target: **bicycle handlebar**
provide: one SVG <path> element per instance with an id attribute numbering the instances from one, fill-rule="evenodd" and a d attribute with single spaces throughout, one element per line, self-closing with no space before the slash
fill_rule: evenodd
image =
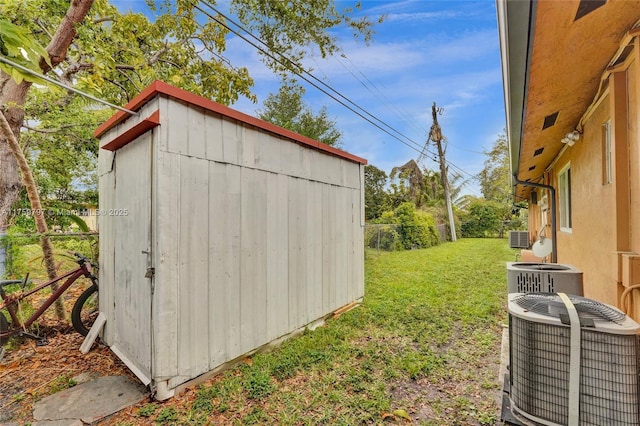
<path id="1" fill-rule="evenodd" d="M 77 258 L 76 262 L 80 265 L 87 263 L 94 267 L 98 267 L 92 263 L 89 259 L 80 253 L 72 251 L 66 251 L 71 255 L 72 255 Z"/>

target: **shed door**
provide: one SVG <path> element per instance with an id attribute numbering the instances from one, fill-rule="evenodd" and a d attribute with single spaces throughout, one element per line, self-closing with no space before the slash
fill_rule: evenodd
<path id="1" fill-rule="evenodd" d="M 152 132 L 148 132 L 137 139 L 116 151 L 115 164 L 115 203 L 114 210 L 102 213 L 115 215 L 112 219 L 115 239 L 114 244 L 115 288 L 114 303 L 115 334 L 112 349 L 146 385 L 151 381 L 151 316 L 152 278 L 146 278 L 151 242 L 151 192 Z"/>

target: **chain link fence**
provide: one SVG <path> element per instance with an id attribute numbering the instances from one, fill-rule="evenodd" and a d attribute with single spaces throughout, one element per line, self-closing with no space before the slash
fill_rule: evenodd
<path id="1" fill-rule="evenodd" d="M 0 278 L 21 278 L 28 272 L 33 275 L 45 275 L 45 269 L 42 260 L 42 252 L 40 244 L 41 236 L 46 235 L 51 239 L 57 263 L 61 264 L 71 258 L 68 252 L 78 252 L 93 260 L 98 260 L 98 231 L 89 232 L 51 232 L 46 234 L 30 233 L 0 233 Z"/>
<path id="2" fill-rule="evenodd" d="M 436 245 L 440 243 L 448 240 L 448 227 L 445 225 L 438 225 L 434 228 L 429 229 L 420 225 L 415 226 L 399 224 L 365 224 L 364 239 L 365 248 L 388 251 L 423 248 Z M 430 235 L 426 238 L 415 238 L 417 234 L 425 233 L 425 231 Z"/>

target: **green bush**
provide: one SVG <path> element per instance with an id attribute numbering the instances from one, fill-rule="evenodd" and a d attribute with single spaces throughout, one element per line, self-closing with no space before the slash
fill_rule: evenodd
<path id="1" fill-rule="evenodd" d="M 365 242 L 370 247 L 377 247 L 378 242 L 381 249 L 389 250 L 410 249 L 427 248 L 439 244 L 439 238 L 434 217 L 428 213 L 416 209 L 413 203 L 407 202 L 397 207 L 393 212 L 389 211 L 384 213 L 376 222 L 382 224 L 392 224 L 396 226 L 380 227 L 372 227 L 370 234 L 365 236 Z"/>
<path id="2" fill-rule="evenodd" d="M 469 238 L 478 238 L 495 237 L 499 234 L 503 216 L 504 207 L 496 202 L 480 200 L 472 202 L 469 206 L 467 212 L 463 215 L 461 229 L 462 237 Z"/>
<path id="3" fill-rule="evenodd" d="M 403 247 L 405 249 L 427 248 L 439 244 L 439 240 L 434 218 L 426 212 L 416 210 L 415 206 L 411 203 L 403 203 L 398 207 L 394 213 L 400 226 L 400 234 Z"/>

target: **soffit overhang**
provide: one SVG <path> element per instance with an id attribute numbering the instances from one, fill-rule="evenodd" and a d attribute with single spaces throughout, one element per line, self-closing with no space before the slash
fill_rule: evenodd
<path id="1" fill-rule="evenodd" d="M 586 0 L 543 0 L 534 2 L 517 0 L 512 1 L 498 0 L 498 12 L 505 92 L 505 104 L 512 170 L 520 181 L 540 182 L 544 172 L 556 158 L 564 145 L 561 141 L 566 134 L 577 128 L 580 120 L 598 92 L 602 76 L 616 53 L 624 36 L 640 20 L 640 1 L 615 0 L 590 2 L 586 6 L 593 8 L 584 15 Z M 517 185 L 514 192 L 517 201 L 529 193 L 530 187 Z"/>

